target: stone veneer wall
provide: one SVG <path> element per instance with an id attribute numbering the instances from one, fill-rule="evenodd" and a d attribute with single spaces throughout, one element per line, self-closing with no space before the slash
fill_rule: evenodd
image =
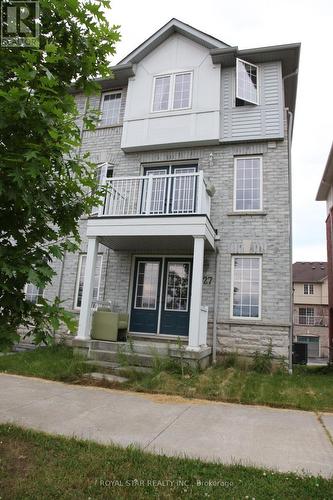
<path id="1" fill-rule="evenodd" d="M 221 352 L 237 350 L 240 354 L 250 354 L 257 350 L 264 351 L 272 340 L 274 353 L 278 356 L 288 356 L 288 333 L 290 322 L 290 267 L 289 236 L 290 216 L 288 178 L 288 152 L 287 141 L 246 143 L 134 153 L 124 153 L 120 148 L 122 126 L 99 128 L 95 132 L 83 131 L 82 152 L 89 151 L 93 160 L 97 162 L 111 162 L 114 166 L 114 176 L 141 175 L 142 163 L 196 160 L 208 179 L 214 184 L 216 191 L 212 199 L 211 220 L 219 235 L 220 278 L 218 308 L 218 348 Z M 262 255 L 262 320 L 230 320 L 231 266 L 232 255 Z M 263 213 L 256 215 L 233 215 L 234 157 L 238 155 L 263 155 Z M 115 252 L 100 245 L 100 250 L 103 254 L 102 276 L 100 290 L 100 300 L 109 300 L 122 309 L 127 310 L 131 267 L 131 254 L 127 252 Z M 46 290 L 46 297 L 50 298 L 59 295 L 69 309 L 73 309 L 75 289 L 79 258 L 77 254 L 67 254 L 63 264 L 54 262 L 58 274 L 51 287 Z M 213 277 L 212 283 L 203 285 L 203 305 L 209 305 L 209 342 L 211 343 L 215 279 L 215 253 L 205 251 L 204 275 Z M 82 251 L 86 252 L 87 242 L 85 236 L 86 220 L 81 221 Z M 84 109 L 83 100 L 79 98 L 80 109 Z M 95 97 L 95 102 L 98 106 L 99 97 Z"/>

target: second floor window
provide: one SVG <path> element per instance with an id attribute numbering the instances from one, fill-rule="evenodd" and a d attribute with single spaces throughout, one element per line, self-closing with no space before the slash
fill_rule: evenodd
<path id="1" fill-rule="evenodd" d="M 262 210 L 262 161 L 261 157 L 240 157 L 235 159 L 235 176 L 234 211 L 255 211 Z"/>
<path id="2" fill-rule="evenodd" d="M 192 73 L 190 72 L 185 72 L 183 73 L 179 73 L 157 76 L 154 79 L 154 90 L 152 111 L 156 112 L 189 108 L 191 103 Z"/>
<path id="3" fill-rule="evenodd" d="M 120 120 L 121 95 L 121 92 L 112 92 L 103 94 L 102 99 L 101 111 L 102 113 L 100 125 L 103 126 L 110 126 L 119 124 Z"/>
<path id="4" fill-rule="evenodd" d="M 306 307 L 304 308 L 299 308 L 299 324 L 310 325 L 314 325 L 314 308 L 312 307 Z"/>
<path id="5" fill-rule="evenodd" d="M 304 284 L 304 294 L 307 295 L 313 295 L 314 293 L 314 288 L 313 284 Z"/>

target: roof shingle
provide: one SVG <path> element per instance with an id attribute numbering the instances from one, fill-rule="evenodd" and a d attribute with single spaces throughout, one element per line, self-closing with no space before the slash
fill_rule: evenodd
<path id="1" fill-rule="evenodd" d="M 293 282 L 305 283 L 312 282 L 319 282 L 323 280 L 327 275 L 327 262 L 297 262 L 293 264 Z"/>

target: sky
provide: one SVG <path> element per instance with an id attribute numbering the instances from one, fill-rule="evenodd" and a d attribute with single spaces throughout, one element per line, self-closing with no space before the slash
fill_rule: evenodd
<path id="1" fill-rule="evenodd" d="M 171 19 L 175 17 L 205 32 L 241 49 L 298 42 L 302 44 L 301 51 L 292 153 L 293 189 L 293 261 L 326 261 L 325 223 L 326 213 L 325 202 L 316 202 L 315 198 L 333 139 L 333 102 L 332 95 L 333 69 L 332 59 L 333 39 L 333 0 L 240 0 L 232 2 L 224 0 L 167 0 L 166 2 L 158 0 L 112 0 L 112 12 L 109 15 L 110 22 L 121 26 L 122 41 L 117 45 L 117 53 L 112 63 L 116 63 Z"/>

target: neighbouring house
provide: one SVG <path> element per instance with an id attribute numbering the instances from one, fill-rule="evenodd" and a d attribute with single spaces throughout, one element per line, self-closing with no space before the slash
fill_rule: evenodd
<path id="1" fill-rule="evenodd" d="M 328 291 L 327 262 L 297 262 L 293 264 L 293 281 L 294 301 L 293 330 L 294 342 L 300 342 L 308 344 L 308 358 L 328 358 Z"/>
<path id="2" fill-rule="evenodd" d="M 321 181 L 316 198 L 317 201 L 326 201 L 326 212 L 327 210 L 326 227 L 327 254 L 328 264 L 327 270 L 328 276 L 328 306 L 329 328 L 329 360 L 333 362 L 333 142 L 330 151 L 324 172 Z"/>
<path id="3" fill-rule="evenodd" d="M 182 356 L 206 366 L 213 353 L 233 351 L 246 355 L 265 351 L 271 342 L 275 356 L 289 357 L 290 352 L 292 316 L 290 166 L 290 154 L 295 106 L 300 45 L 294 44 L 241 50 L 173 18 L 111 69 L 115 78 L 100 80 L 101 93 L 89 98 L 89 104 L 101 110 L 101 119 L 96 131 L 82 130 L 82 152 L 90 152 L 93 161 L 97 163 L 100 182 L 108 186 L 108 194 L 99 207 L 81 221 L 82 246 L 79 254 L 67 254 L 62 261 L 53 263 L 58 273 L 53 285 L 44 291 L 45 298 L 60 297 L 68 307 L 79 315 L 79 326 L 74 345 L 86 351 L 90 358 L 113 361 L 117 346 L 91 338 L 91 321 L 93 306 L 103 305 L 128 315 L 128 327 L 132 347 L 147 358 L 152 349 L 177 357 L 182 344 Z M 77 92 L 76 97 L 79 112 L 84 115 L 88 98 Z"/>

